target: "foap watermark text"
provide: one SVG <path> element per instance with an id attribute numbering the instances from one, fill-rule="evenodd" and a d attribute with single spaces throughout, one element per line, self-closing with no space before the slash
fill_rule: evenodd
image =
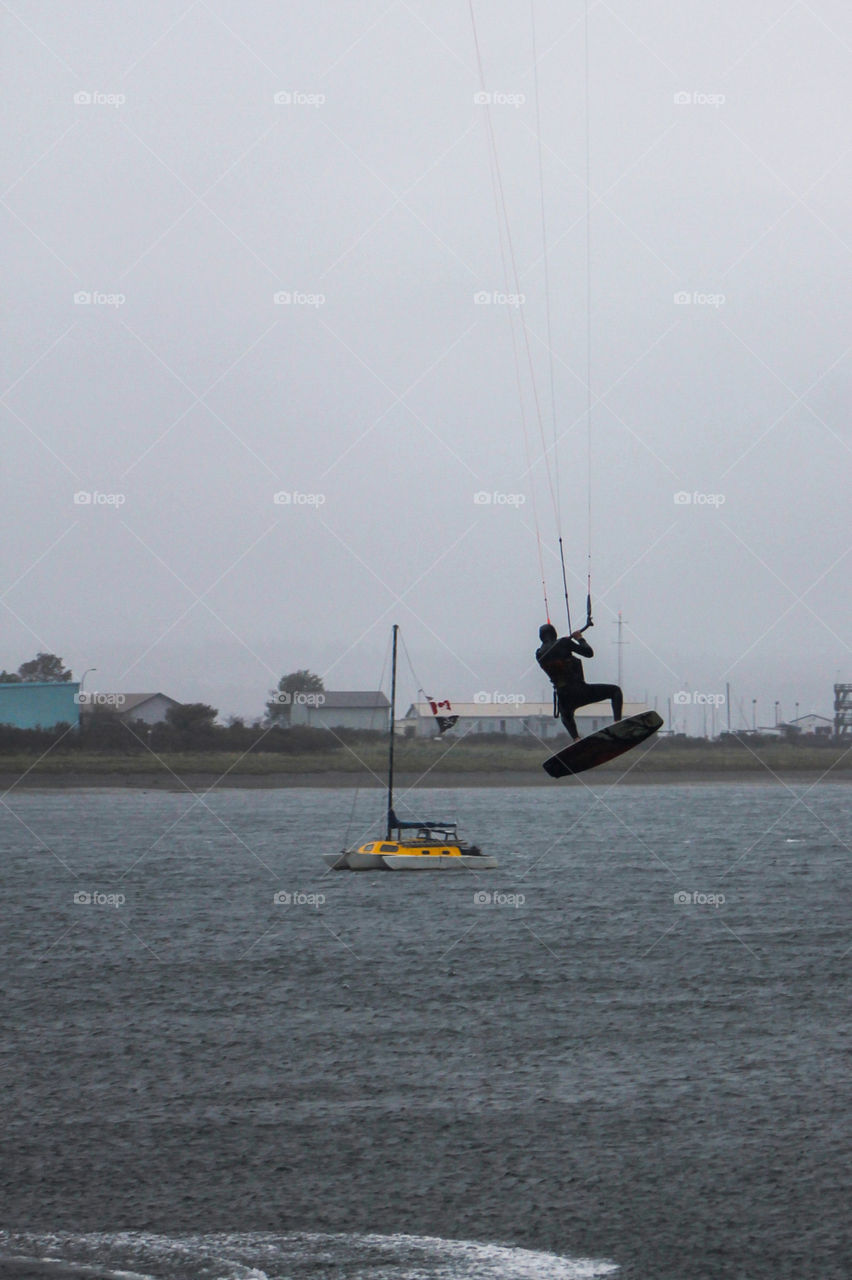
<path id="1" fill-rule="evenodd" d="M 480 705 L 521 705 L 525 703 L 526 699 L 524 695 L 519 693 L 508 693 L 497 691 L 478 691 L 473 696 L 473 702 Z"/>
<path id="2" fill-rule="evenodd" d="M 105 708 L 116 709 L 124 706 L 126 701 L 126 695 L 122 693 L 103 693 L 95 691 L 85 692 L 78 691 L 74 696 L 74 700 L 80 707 Z"/>
<path id="3" fill-rule="evenodd" d="M 119 93 L 106 93 L 99 91 L 89 91 L 81 90 L 74 93 L 73 100 L 75 105 L 84 105 L 107 106 L 118 108 L 126 104 L 126 95 Z"/>
<path id="4" fill-rule="evenodd" d="M 706 493 L 695 491 L 679 491 L 673 494 L 674 505 L 685 506 L 689 505 L 714 507 L 718 508 L 726 503 L 726 495 L 722 494 Z"/>
<path id="5" fill-rule="evenodd" d="M 309 92 L 298 90 L 283 90 L 276 92 L 273 96 L 274 105 L 305 106 L 316 108 L 323 106 L 327 102 L 326 94 L 319 92 Z"/>
<path id="6" fill-rule="evenodd" d="M 505 893 L 497 891 L 482 891 L 474 892 L 473 900 L 474 906 L 485 906 L 517 908 L 523 906 L 526 900 L 525 895 L 520 893 Z"/>
<path id="7" fill-rule="evenodd" d="M 717 909 L 726 903 L 725 895 L 720 893 L 705 893 L 698 891 L 678 891 L 673 896 L 674 904 L 680 906 L 694 905 L 705 906 L 711 906 Z"/>
<path id="8" fill-rule="evenodd" d="M 326 304 L 326 294 L 309 292 L 297 290 L 279 290 L 272 295 L 275 305 L 300 307 L 301 306 L 318 308 Z"/>
<path id="9" fill-rule="evenodd" d="M 684 106 L 689 105 L 719 107 L 725 104 L 727 95 L 719 93 L 709 93 L 702 91 L 679 91 L 673 94 L 674 105 Z"/>
<path id="10" fill-rule="evenodd" d="M 474 294 L 473 300 L 475 305 L 482 306 L 507 306 L 517 308 L 524 306 L 526 298 L 524 293 L 507 293 L 499 291 L 488 291 L 482 290 Z"/>
<path id="11" fill-rule="evenodd" d="M 126 495 L 119 493 L 108 493 L 97 491 L 77 491 L 73 497 L 74 504 L 81 506 L 105 506 L 119 509 L 126 501 Z"/>
<path id="12" fill-rule="evenodd" d="M 109 293 L 98 291 L 79 290 L 75 292 L 73 296 L 74 305 L 87 306 L 107 306 L 116 308 L 122 306 L 126 301 L 126 296 L 122 293 Z"/>
<path id="13" fill-rule="evenodd" d="M 678 291 L 673 296 L 674 305 L 683 305 L 706 306 L 716 308 L 726 305 L 726 295 L 719 293 L 706 293 L 698 291 Z"/>
<path id="14" fill-rule="evenodd" d="M 273 501 L 275 505 L 284 506 L 311 507 L 318 508 L 326 503 L 326 495 L 322 493 L 311 493 L 296 491 L 279 491 L 273 495 Z"/>
<path id="15" fill-rule="evenodd" d="M 696 705 L 718 707 L 725 705 L 726 701 L 725 693 L 706 693 L 695 691 L 688 691 L 680 690 L 673 695 L 672 702 L 677 705 Z"/>
<path id="16" fill-rule="evenodd" d="M 73 896 L 73 905 L 120 908 L 126 903 L 126 896 L 122 893 L 106 893 L 98 891 L 76 891 Z"/>
<path id="17" fill-rule="evenodd" d="M 316 708 L 324 706 L 326 699 L 326 694 L 318 692 L 302 692 L 276 691 L 272 696 L 271 701 L 283 706 L 306 706 Z"/>
<path id="18" fill-rule="evenodd" d="M 474 104 L 480 106 L 484 105 L 511 106 L 517 108 L 525 104 L 526 96 L 523 92 L 479 91 L 473 95 Z"/>
<path id="19" fill-rule="evenodd" d="M 526 495 L 522 493 L 509 493 L 497 491 L 477 491 L 473 496 L 474 505 L 515 507 L 516 508 L 524 505 L 526 501 Z"/>

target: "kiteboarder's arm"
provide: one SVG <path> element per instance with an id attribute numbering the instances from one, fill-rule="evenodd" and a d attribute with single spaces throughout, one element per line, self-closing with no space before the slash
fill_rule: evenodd
<path id="1" fill-rule="evenodd" d="M 582 632 L 578 631 L 571 634 L 569 641 L 573 652 L 584 658 L 592 658 L 595 652 L 584 638 Z"/>

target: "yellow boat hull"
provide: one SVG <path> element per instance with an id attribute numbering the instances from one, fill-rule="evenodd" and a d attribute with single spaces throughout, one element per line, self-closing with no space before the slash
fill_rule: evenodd
<path id="1" fill-rule="evenodd" d="M 326 855 L 326 862 L 332 870 L 416 870 L 491 869 L 497 866 L 496 860 L 469 846 L 428 842 L 375 841 L 363 845 L 356 849 L 343 851 L 340 855 Z"/>

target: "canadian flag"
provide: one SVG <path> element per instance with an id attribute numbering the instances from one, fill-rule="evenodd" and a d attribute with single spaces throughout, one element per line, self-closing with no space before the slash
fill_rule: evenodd
<path id="1" fill-rule="evenodd" d="M 433 714 L 436 718 L 440 735 L 452 728 L 458 721 L 458 715 L 452 714 L 452 708 L 449 700 L 438 701 L 426 695 L 429 704 Z"/>

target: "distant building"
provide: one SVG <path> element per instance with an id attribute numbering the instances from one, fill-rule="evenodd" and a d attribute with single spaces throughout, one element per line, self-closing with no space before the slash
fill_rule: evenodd
<path id="1" fill-rule="evenodd" d="M 328 691 L 318 693 L 293 693 L 290 708 L 290 725 L 332 729 L 344 728 L 365 731 L 388 731 L 390 702 L 382 691 Z"/>
<path id="2" fill-rule="evenodd" d="M 834 722 L 829 718 L 816 714 L 809 714 L 797 718 L 781 726 L 782 729 L 793 731 L 797 735 L 804 735 L 822 737 L 832 737 L 834 733 Z"/>
<path id="3" fill-rule="evenodd" d="M 163 723 L 170 708 L 181 705 L 178 701 L 160 692 L 138 693 L 104 693 L 97 691 L 80 695 L 80 709 L 84 717 L 93 713 L 109 713 L 126 722 L 141 721 L 149 725 Z"/>
<path id="4" fill-rule="evenodd" d="M 35 682 L 23 681 L 19 683 L 0 683 L 0 723 L 23 729 L 49 729 L 61 724 L 69 724 L 78 728 L 80 708 L 78 702 L 79 682 Z"/>
<path id="5" fill-rule="evenodd" d="M 459 717 L 457 724 L 443 736 L 457 737 L 497 732 L 509 736 L 529 735 L 543 740 L 564 736 L 566 730 L 559 719 L 554 718 L 552 702 L 497 703 L 460 702 L 452 701 L 452 714 Z M 404 718 L 397 721 L 397 732 L 410 737 L 427 738 L 437 736 L 437 722 L 428 702 L 416 702 L 410 706 Z M 584 736 L 597 730 L 612 722 L 610 702 L 592 703 L 575 714 L 579 735 Z M 622 713 L 626 717 L 638 714 L 649 709 L 644 703 L 625 702 Z"/>

